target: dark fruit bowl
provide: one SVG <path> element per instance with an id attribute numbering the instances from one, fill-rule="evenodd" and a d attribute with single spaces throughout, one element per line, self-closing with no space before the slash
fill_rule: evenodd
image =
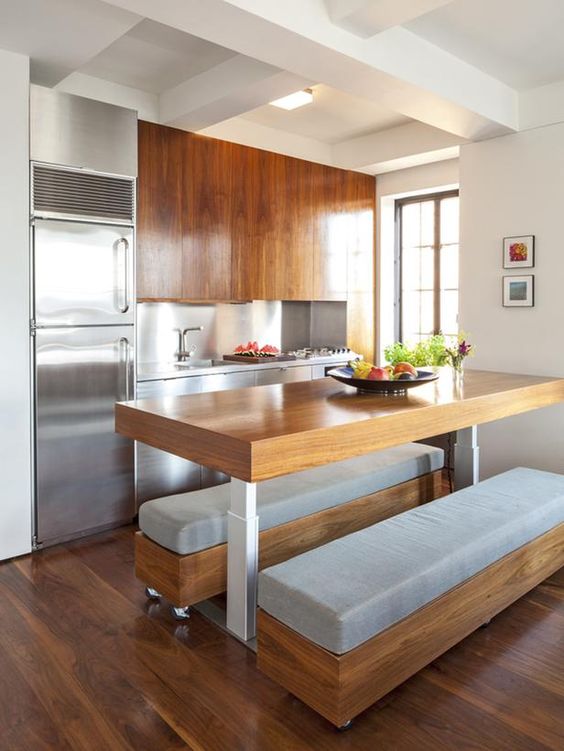
<path id="1" fill-rule="evenodd" d="M 391 381 L 381 380 L 372 380 L 355 378 L 353 374 L 353 369 L 349 367 L 341 367 L 330 370 L 327 375 L 342 383 L 355 387 L 361 392 L 387 394 L 393 394 L 402 393 L 407 390 L 438 379 L 440 375 L 431 371 L 421 370 L 418 369 L 418 377 L 412 380 L 395 380 Z"/>

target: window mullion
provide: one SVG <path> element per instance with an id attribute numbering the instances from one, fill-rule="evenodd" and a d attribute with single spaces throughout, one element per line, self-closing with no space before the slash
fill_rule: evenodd
<path id="1" fill-rule="evenodd" d="M 441 327 L 441 292 L 440 288 L 441 284 L 441 274 L 440 219 L 440 198 L 436 198 L 434 202 L 434 295 L 434 333 L 438 334 Z"/>

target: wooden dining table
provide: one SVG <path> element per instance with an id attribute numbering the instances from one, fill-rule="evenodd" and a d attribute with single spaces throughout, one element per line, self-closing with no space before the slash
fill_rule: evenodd
<path id="1" fill-rule="evenodd" d="M 449 369 L 443 369 L 438 380 L 394 396 L 362 393 L 331 378 L 200 394 L 123 402 L 116 405 L 116 431 L 138 441 L 231 475 L 231 499 L 228 520 L 227 628 L 244 641 L 255 637 L 258 564 L 258 520 L 256 504 L 257 483 L 273 478 L 405 443 L 456 431 L 455 456 L 455 488 L 461 488 L 479 481 L 478 425 L 564 401 L 564 379 L 474 370 L 467 370 L 462 384 L 456 384 Z"/>

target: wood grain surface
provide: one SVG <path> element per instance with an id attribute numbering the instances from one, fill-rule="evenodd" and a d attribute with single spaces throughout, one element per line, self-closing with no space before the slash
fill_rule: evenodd
<path id="1" fill-rule="evenodd" d="M 375 751 L 561 751 L 564 744 L 564 680 L 563 675 L 564 569 L 497 616 L 487 629 L 478 630 L 358 717 L 349 733 L 337 734 L 330 724 L 257 669 L 255 654 L 196 613 L 182 625 L 172 619 L 166 603 L 147 602 L 133 569 L 133 531 L 130 527 L 59 546 L 0 565 L 0 748 L 4 751 L 147 751 L 189 749 L 196 751 Z"/>
<path id="2" fill-rule="evenodd" d="M 183 146 L 182 233 L 182 299 L 218 301 L 232 300 L 231 252 L 232 234 L 232 143 L 190 133 L 185 133 Z"/>
<path id="3" fill-rule="evenodd" d="M 162 399 L 132 401 L 116 404 L 116 430 L 127 436 L 249 482 L 260 481 L 435 435 L 525 412 L 564 401 L 564 379 L 468 370 L 462 388 L 454 387 L 450 370 L 446 368 L 438 381 L 417 388 L 400 397 L 385 397 L 360 393 L 329 378 L 297 383 L 282 384 Z"/>
<path id="4" fill-rule="evenodd" d="M 348 315 L 350 346 L 370 359 L 373 355 L 374 335 L 374 241 L 376 198 L 374 177 L 142 121 L 139 125 L 139 194 L 137 211 L 138 259 L 138 299 L 147 301 L 322 300 L 349 300 L 354 315 Z"/>
<path id="5" fill-rule="evenodd" d="M 335 507 L 259 532 L 259 570 L 274 565 L 289 558 L 441 496 L 443 494 L 440 470 Z M 187 606 L 224 592 L 227 585 L 227 544 L 216 545 L 205 550 L 186 555 L 181 555 L 163 547 L 140 532 L 135 537 L 135 568 L 137 577 L 146 585 L 151 586 L 177 606 Z"/>
<path id="6" fill-rule="evenodd" d="M 139 167 L 136 230 L 136 282 L 138 298 L 182 298 L 183 261 L 182 252 L 182 169 L 185 133 L 179 130 L 139 120 L 138 140 L 138 161 Z"/>
<path id="7" fill-rule="evenodd" d="M 257 666 L 339 728 L 453 646 L 564 565 L 564 523 L 504 557 L 484 570 L 344 655 L 335 655 L 313 643 L 259 609 L 257 625 L 258 652 Z"/>

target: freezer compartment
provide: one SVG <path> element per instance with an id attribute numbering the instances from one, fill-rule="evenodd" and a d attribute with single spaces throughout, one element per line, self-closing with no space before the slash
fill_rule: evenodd
<path id="1" fill-rule="evenodd" d="M 134 328 L 129 326 L 118 327 L 93 327 L 38 330 L 35 339 L 36 381 L 36 532 L 39 543 L 49 544 L 81 535 L 90 530 L 131 521 L 135 514 L 134 479 L 134 443 L 114 432 L 114 402 L 134 398 Z"/>
<path id="2" fill-rule="evenodd" d="M 35 219 L 33 227 L 34 263 L 34 317 L 37 326 L 127 325 L 133 323 L 135 302 L 134 281 L 134 233 L 131 227 L 59 220 Z"/>

